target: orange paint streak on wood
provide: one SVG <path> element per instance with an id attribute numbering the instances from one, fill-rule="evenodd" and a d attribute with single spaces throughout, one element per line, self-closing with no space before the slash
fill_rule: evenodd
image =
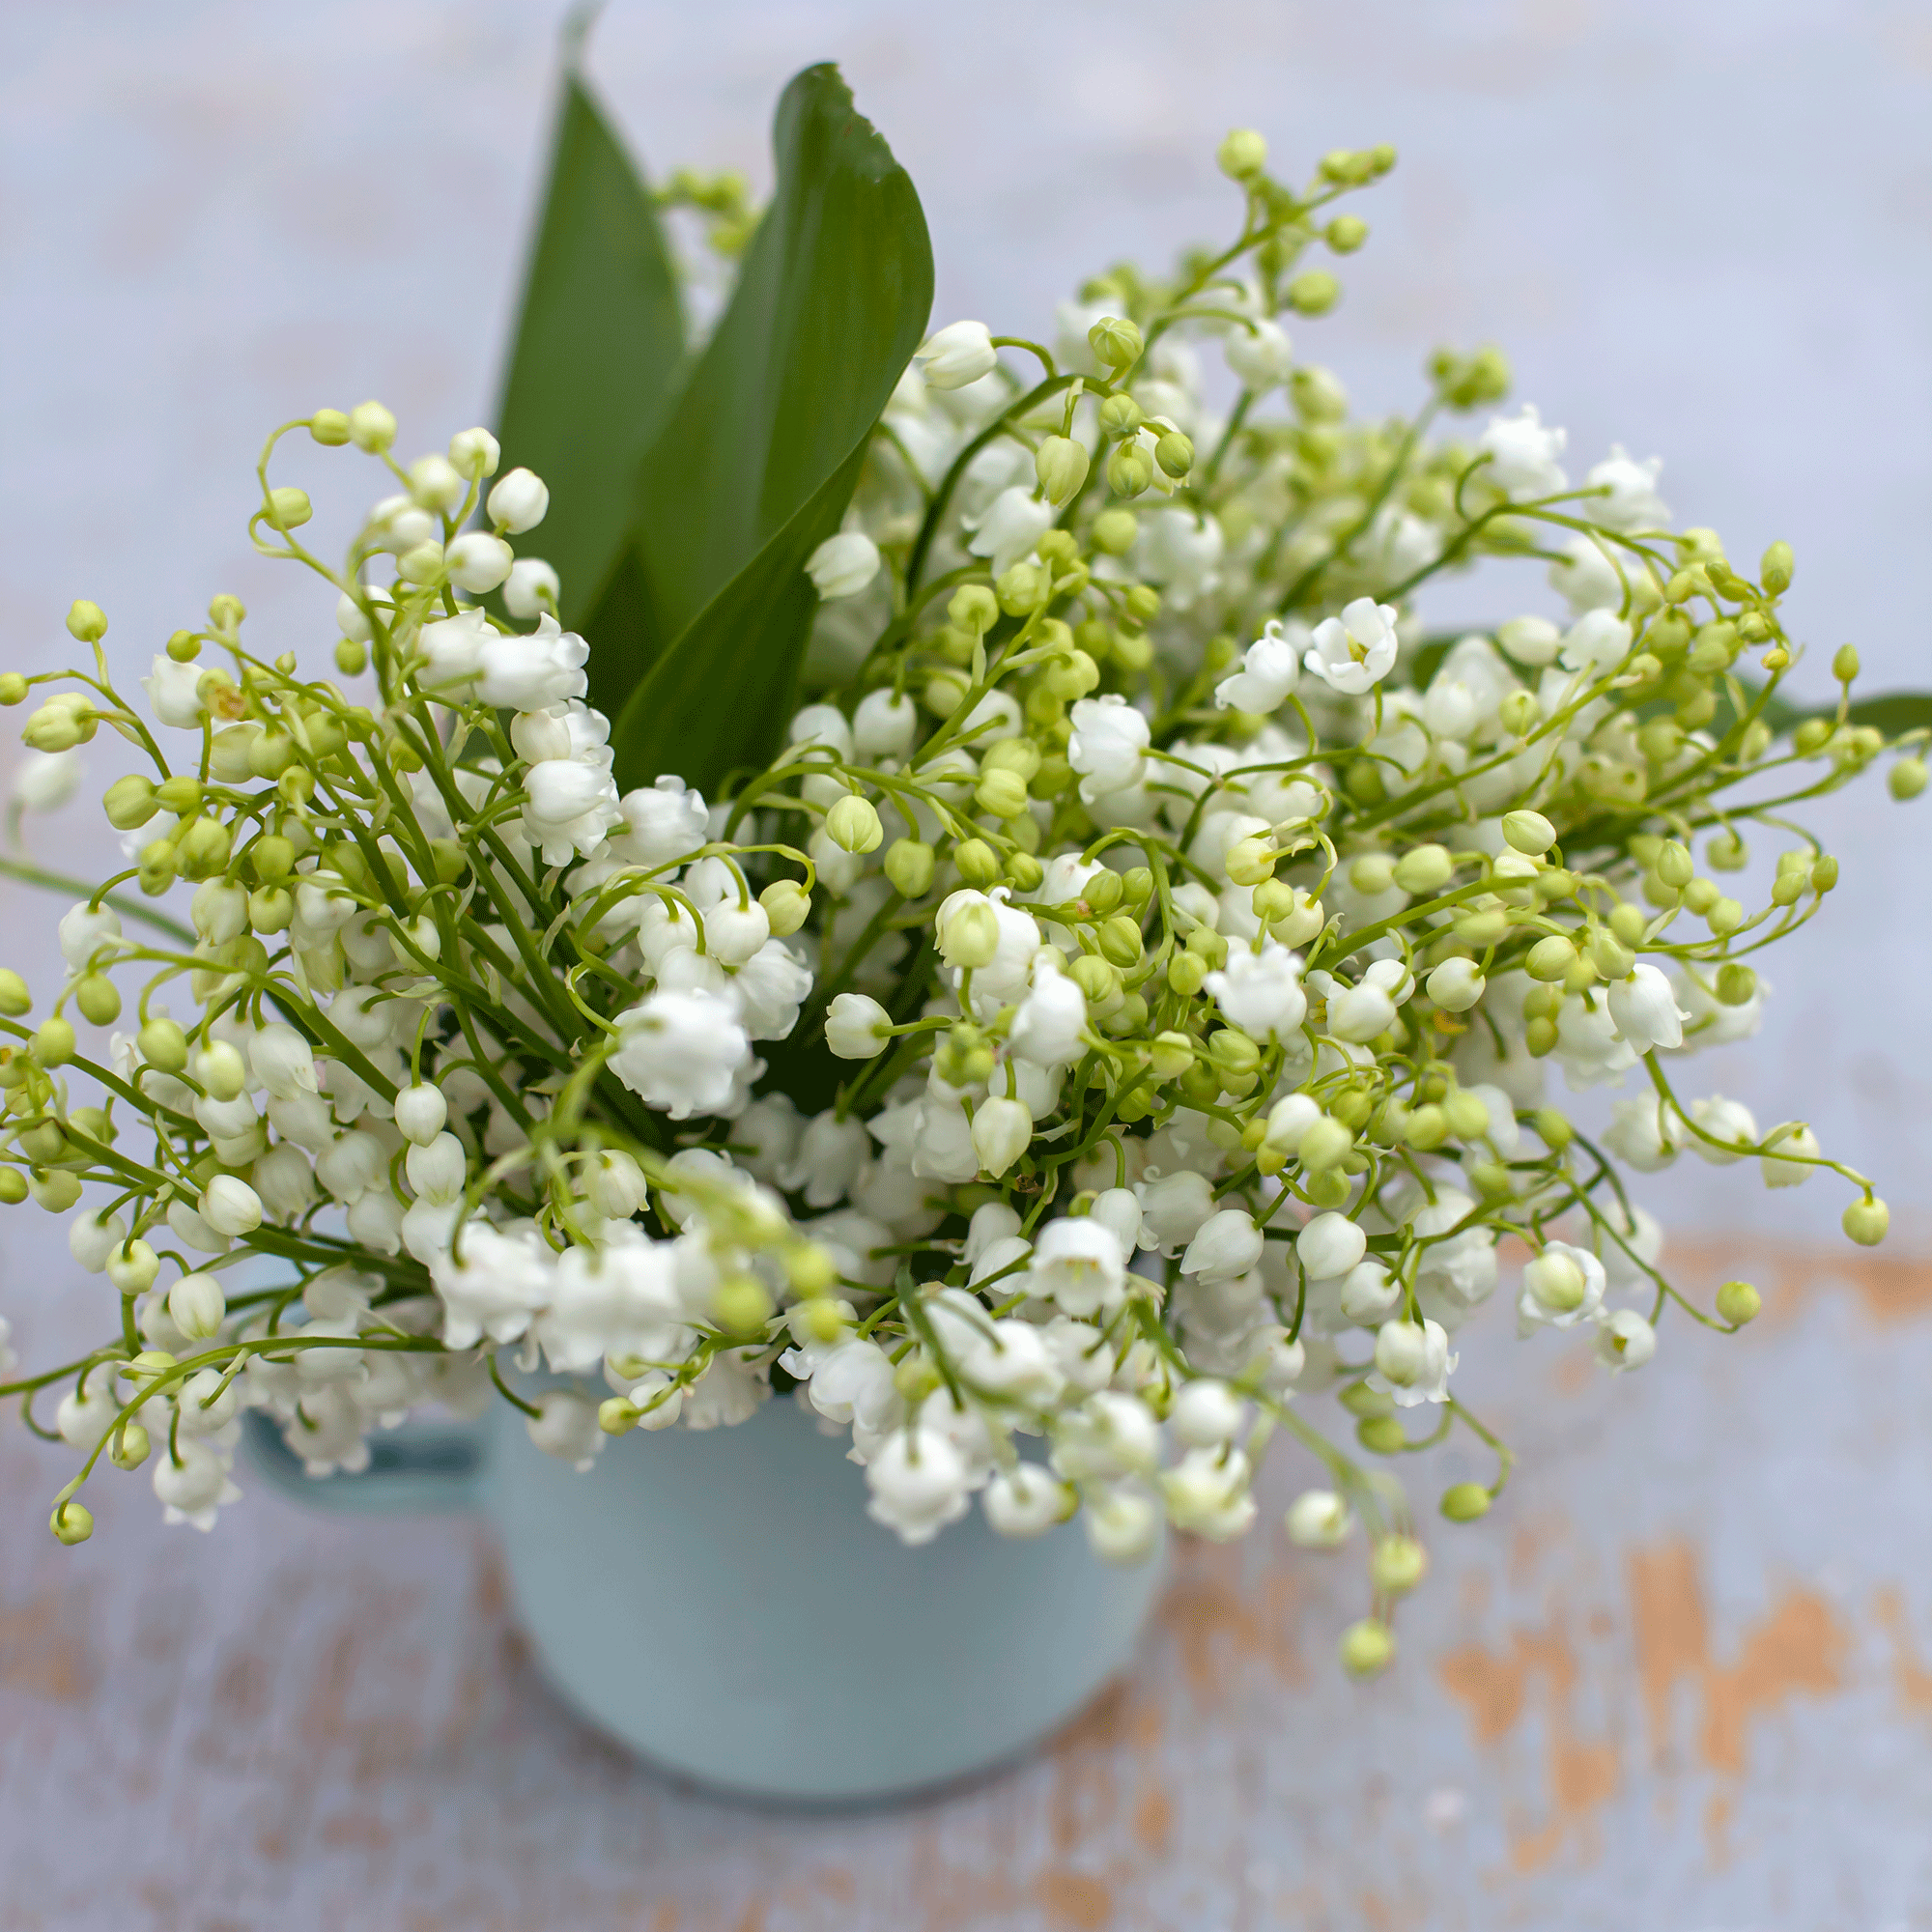
<path id="1" fill-rule="evenodd" d="M 1670 1266 L 1681 1283 L 1703 1280 L 1713 1285 L 1742 1273 L 1752 1279 L 1765 1295 L 1765 1325 L 1776 1326 L 1792 1321 L 1826 1283 L 1841 1282 L 1851 1286 L 1865 1316 L 1884 1327 L 1932 1315 L 1932 1258 L 1850 1251 L 1841 1247 L 1809 1247 L 1776 1242 L 1760 1235 L 1742 1235 L 1718 1240 L 1672 1242 Z"/>
<path id="2" fill-rule="evenodd" d="M 82 1602 L 64 1589 L 42 1591 L 17 1606 L 0 1609 L 0 1686 L 20 1690 L 56 1703 L 80 1703 L 94 1694 L 100 1671 L 84 1635 L 94 1619 Z"/>
<path id="3" fill-rule="evenodd" d="M 1722 1870 L 1730 1864 L 1733 1856 L 1729 1836 L 1734 1807 L 1732 1795 L 1727 1790 L 1712 1793 L 1705 1809 L 1704 1830 L 1708 1857 L 1714 1869 Z"/>
<path id="4" fill-rule="evenodd" d="M 1479 1645 L 1466 1645 L 1447 1655 L 1438 1665 L 1438 1677 L 1450 1693 L 1465 1706 L 1478 1746 L 1498 1746 L 1520 1722 L 1528 1705 L 1531 1681 L 1539 1676 L 1546 1688 L 1547 1725 L 1546 1767 L 1549 1813 L 1540 1826 L 1531 1824 L 1526 1812 L 1519 1811 L 1510 1822 L 1510 1864 L 1520 1874 L 1548 1864 L 1573 1837 L 1589 1861 L 1602 1850 L 1595 1815 L 1616 1796 L 1621 1784 L 1620 1754 L 1613 1741 L 1579 1737 L 1573 1709 L 1580 1667 L 1564 1621 L 1555 1617 L 1543 1631 L 1515 1630 L 1508 1652 L 1498 1656 Z"/>
<path id="5" fill-rule="evenodd" d="M 1745 1770 L 1748 1722 L 1753 1716 L 1776 1709 L 1798 1691 L 1828 1695 L 1842 1684 L 1841 1658 L 1847 1641 L 1825 1600 L 1814 1592 L 1802 1589 L 1791 1591 L 1765 1621 L 1747 1634 L 1737 1665 L 1709 1672 L 1706 1688 L 1706 1717 L 1702 1736 L 1702 1755 L 1713 1769 L 1740 1773 Z"/>
<path id="6" fill-rule="evenodd" d="M 1173 1803 L 1166 1790 L 1157 1784 L 1151 1783 L 1143 1788 L 1136 1801 L 1132 1818 L 1132 1827 L 1135 1840 L 1150 1856 L 1157 1858 L 1165 1855 L 1169 1848 L 1173 1823 Z"/>
<path id="7" fill-rule="evenodd" d="M 1112 1889 L 1102 1880 L 1084 1874 L 1056 1869 L 1041 1873 L 1033 1889 L 1051 1925 L 1065 1932 L 1099 1932 L 1112 1921 L 1114 1914 Z"/>
<path id="8" fill-rule="evenodd" d="M 1900 1702 L 1909 1711 L 1919 1713 L 1932 1712 L 1932 1672 L 1921 1662 L 1912 1634 L 1909 1614 L 1902 1592 L 1893 1584 L 1879 1590 L 1875 1604 L 1877 1618 L 1891 1637 L 1893 1648 L 1893 1687 Z"/>
<path id="9" fill-rule="evenodd" d="M 1700 1680 L 1708 1665 L 1707 1622 L 1696 1553 L 1687 1543 L 1674 1542 L 1653 1548 L 1633 1550 L 1630 1561 L 1630 1585 L 1634 1615 L 1634 1632 L 1653 1763 L 1662 1766 L 1669 1755 L 1672 1738 L 1671 1708 L 1675 1688 L 1682 1679 Z"/>

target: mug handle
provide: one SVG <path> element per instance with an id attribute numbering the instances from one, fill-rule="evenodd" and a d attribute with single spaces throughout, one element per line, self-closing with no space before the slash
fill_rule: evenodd
<path id="1" fill-rule="evenodd" d="M 394 1430 L 377 1432 L 369 1437 L 370 1463 L 363 1471 L 312 1478 L 283 1440 L 279 1425 L 257 1409 L 243 1416 L 243 1443 L 252 1467 L 272 1487 L 302 1504 L 361 1514 L 455 1514 L 477 1507 L 489 1469 L 489 1428 L 486 1422 L 408 1423 Z"/>

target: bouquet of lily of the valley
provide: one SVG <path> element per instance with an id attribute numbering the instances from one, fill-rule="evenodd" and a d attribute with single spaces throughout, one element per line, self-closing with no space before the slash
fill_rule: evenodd
<path id="1" fill-rule="evenodd" d="M 268 1415 L 313 1476 L 362 1468 L 371 1436 L 426 1405 L 514 1404 L 539 1448 L 584 1467 L 637 1432 L 721 1427 L 793 1398 L 849 1435 L 879 1523 L 919 1544 L 977 1505 L 1000 1534 L 1030 1538 L 1077 1514 L 1103 1556 L 1135 1560 L 1168 1523 L 1217 1540 L 1248 1530 L 1263 1444 L 1285 1432 L 1317 1478 L 1287 1514 L 1296 1543 L 1335 1547 L 1362 1523 L 1373 1594 L 1343 1656 L 1371 1671 L 1426 1558 L 1386 1459 L 1466 1430 L 1495 1464 L 1439 1498 L 1455 1521 L 1490 1509 L 1511 1456 L 1456 1390 L 1471 1350 L 1584 1348 L 1614 1373 L 1650 1360 L 1666 1314 L 1729 1331 L 1759 1305 L 1743 1281 L 1699 1308 L 1673 1288 L 1634 1179 L 1690 1155 L 1750 1184 L 1848 1183 L 1847 1235 L 1880 1240 L 1887 1208 L 1797 1118 L 1766 1122 L 1697 1081 L 1698 1049 L 1751 1037 L 1767 991 L 1758 956 L 1821 912 L 1838 869 L 1792 813 L 1891 751 L 1894 795 L 1923 787 L 1922 729 L 1851 705 L 1855 652 L 1832 660 L 1845 699 L 1813 718 L 1785 704 L 1787 546 L 1748 568 L 1660 499 L 1657 465 L 1615 451 L 1573 475 L 1562 431 L 1515 407 L 1499 354 L 1436 354 L 1413 419 L 1362 421 L 1308 347 L 1366 226 L 1337 206 L 1394 164 L 1389 150 L 1329 154 L 1301 186 L 1275 177 L 1255 132 L 1222 144 L 1233 234 L 1159 277 L 1122 266 L 1082 284 L 1037 341 L 961 320 L 929 333 L 930 266 L 917 198 L 832 71 L 812 69 L 782 99 L 775 199 L 754 220 L 739 184 L 683 177 L 650 194 L 573 78 L 499 424 L 405 463 L 384 408 L 319 409 L 268 439 L 251 538 L 315 581 L 315 626 L 265 638 L 228 595 L 158 651 L 117 652 L 99 608 L 73 605 L 79 669 L 0 681 L 37 760 L 120 740 L 133 768 L 104 794 L 127 864 L 60 919 L 63 985 L 0 974 L 1 1197 L 65 1217 L 74 1261 L 107 1294 L 99 1347 L 0 1388 L 77 1460 L 51 1519 L 63 1542 L 90 1533 L 83 1485 L 139 1469 L 170 1518 L 207 1529 L 226 1501 L 242 1411 Z M 1438 634 L 1417 612 L 1434 582 L 1499 557 L 1548 560 L 1545 608 Z M 736 282 L 708 340 L 688 346 L 672 230 L 707 225 Z M 341 553 L 312 547 L 303 463 L 365 463 L 371 507 Z M 1621 1087 L 1594 1139 L 1562 1097 Z M 1519 1249 L 1506 1316 L 1490 1309 L 1505 1236 Z"/>

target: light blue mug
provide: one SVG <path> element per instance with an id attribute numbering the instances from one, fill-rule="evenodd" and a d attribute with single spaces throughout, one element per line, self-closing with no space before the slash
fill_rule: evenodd
<path id="1" fill-rule="evenodd" d="M 612 1442 L 585 1474 L 538 1452 L 505 1405 L 485 1424 L 413 1425 L 371 1437 L 372 1466 L 361 1475 L 310 1480 L 265 1417 L 250 1415 L 249 1448 L 265 1478 L 304 1503 L 386 1512 L 482 1509 L 501 1535 L 518 1618 L 549 1681 L 588 1719 L 668 1772 L 738 1795 L 801 1804 L 905 1799 L 1019 1757 L 1070 1718 L 1129 1662 L 1164 1575 L 1164 1557 L 1126 1569 L 1100 1563 L 1076 1524 L 1023 1543 L 994 1536 L 977 1509 L 927 1546 L 909 1549 L 867 1516 L 864 1474 L 792 1400 L 775 1399 L 738 1427 L 629 1435 Z"/>

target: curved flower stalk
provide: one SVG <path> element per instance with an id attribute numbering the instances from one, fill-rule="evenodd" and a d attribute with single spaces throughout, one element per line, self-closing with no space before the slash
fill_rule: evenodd
<path id="1" fill-rule="evenodd" d="M 734 1424 L 784 1389 L 852 1435 L 877 1520 L 919 1544 L 979 1503 L 1002 1535 L 1033 1536 L 1078 1513 L 1103 1555 L 1144 1556 L 1165 1521 L 1217 1539 L 1251 1526 L 1251 1477 L 1272 1432 L 1295 1435 L 1322 1471 L 1287 1519 L 1297 1544 L 1332 1548 L 1368 1525 L 1372 1613 L 1343 1640 L 1351 1669 L 1388 1661 L 1391 1608 L 1425 1567 L 1401 1488 L 1321 1433 L 1308 1399 L 1335 1390 L 1368 1457 L 1395 1457 L 1466 1429 L 1498 1463 L 1441 1498 L 1451 1520 L 1483 1515 L 1507 1479 L 1510 1453 L 1454 1393 L 1509 1236 L 1524 1246 L 1519 1332 L 1577 1337 L 1617 1372 L 1649 1360 L 1666 1309 L 1728 1330 L 1756 1312 L 1746 1283 L 1696 1308 L 1661 1272 L 1662 1236 L 1624 1179 L 1690 1154 L 1789 1185 L 1823 1168 L 1852 1184 L 1851 1237 L 1881 1238 L 1885 1206 L 1797 1120 L 1763 1128 L 1736 1102 L 1683 1091 L 1698 1048 L 1749 1037 L 1768 992 L 1755 956 L 1818 914 L 1838 868 L 1788 812 L 1850 780 L 1886 747 L 1844 712 L 1776 743 L 1766 713 L 1796 652 L 1778 613 L 1793 564 L 1781 544 L 1747 578 L 1709 529 L 1672 530 L 1650 466 L 1614 452 L 1572 487 L 1562 435 L 1527 409 L 1441 440 L 1435 419 L 1501 401 L 1501 356 L 1438 355 L 1415 422 L 1353 423 L 1334 377 L 1296 356 L 1282 316 L 1324 314 L 1340 289 L 1305 251 L 1351 252 L 1367 231 L 1328 205 L 1392 163 L 1386 151 L 1329 156 L 1305 188 L 1277 184 L 1245 132 L 1221 155 L 1243 198 L 1236 239 L 1164 284 L 1119 270 L 1064 307 L 1051 348 L 961 321 L 935 333 L 880 421 L 844 529 L 812 557 L 818 685 L 778 759 L 707 801 L 673 772 L 616 775 L 605 718 L 584 704 L 586 643 L 556 624 L 557 575 L 526 548 L 548 496 L 478 429 L 404 469 L 380 406 L 285 424 L 263 454 L 257 547 L 322 579 L 341 634 L 331 681 L 254 637 L 233 597 L 171 639 L 133 696 L 110 672 L 99 610 L 73 607 L 91 669 L 0 685 L 44 755 L 114 732 L 146 765 L 105 794 L 128 864 L 62 919 L 63 986 L 0 976 L 1 1196 L 67 1216 L 74 1260 L 120 1293 L 120 1327 L 84 1358 L 5 1385 L 84 1458 L 53 1515 L 64 1541 L 89 1532 L 78 1490 L 99 1462 L 150 1468 L 169 1517 L 207 1526 L 228 1499 L 240 1411 L 268 1412 L 314 1474 L 362 1466 L 370 1434 L 432 1401 L 465 1410 L 500 1390 L 543 1449 L 582 1465 L 629 1431 Z M 1413 600 L 1434 577 L 1495 556 L 1543 556 L 1567 613 L 1431 637 Z M 386 489 L 336 567 L 303 545 L 309 499 L 270 466 L 293 430 L 382 465 Z M 1625 1086 L 1599 1141 L 1551 1096 L 1552 1066 L 1571 1091 Z M 1739 887 L 1748 831 L 1779 849 L 1766 889 Z M 1202 373 L 1206 348 L 1239 386 L 1224 413 Z M 1893 790 L 1923 782 L 1912 737 Z"/>

